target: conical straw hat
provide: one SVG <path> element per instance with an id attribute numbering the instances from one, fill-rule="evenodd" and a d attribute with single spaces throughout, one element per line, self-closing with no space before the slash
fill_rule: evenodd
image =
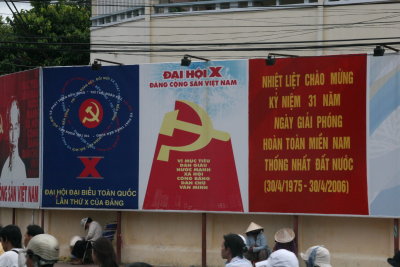
<path id="1" fill-rule="evenodd" d="M 247 229 L 245 233 L 246 233 L 257 230 L 262 230 L 263 228 L 263 227 L 253 222 L 251 222 Z"/>
<path id="2" fill-rule="evenodd" d="M 286 243 L 290 242 L 295 238 L 295 234 L 293 230 L 289 228 L 282 228 L 276 232 L 274 237 L 276 242 L 282 243 Z"/>

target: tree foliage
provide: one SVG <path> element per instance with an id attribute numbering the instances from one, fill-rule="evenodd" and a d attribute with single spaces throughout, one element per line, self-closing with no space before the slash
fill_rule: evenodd
<path id="1" fill-rule="evenodd" d="M 27 10 L 23 10 L 14 14 L 12 18 L 6 18 L 7 24 L 0 24 L 0 74 L 10 73 L 40 66 L 57 66 L 88 65 L 90 56 L 90 6 L 86 4 L 87 0 L 80 0 L 76 1 L 66 0 L 53 1 L 47 0 L 36 0 L 31 2 L 33 9 Z"/>

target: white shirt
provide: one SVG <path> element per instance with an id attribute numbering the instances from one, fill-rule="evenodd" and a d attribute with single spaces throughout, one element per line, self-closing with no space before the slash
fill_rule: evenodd
<path id="1" fill-rule="evenodd" d="M 102 228 L 98 222 L 96 221 L 92 221 L 89 226 L 88 228 L 88 232 L 86 237 L 85 240 L 90 241 L 95 241 L 102 236 Z"/>
<path id="2" fill-rule="evenodd" d="M 3 253 L 0 257 L 0 266 L 3 267 L 18 267 L 19 265 L 19 254 L 18 252 L 23 249 L 14 249 Z"/>
<path id="3" fill-rule="evenodd" d="M 256 267 L 299 267 L 299 263 L 297 258 L 295 254 L 292 252 L 285 249 L 279 249 L 279 250 L 272 252 L 268 259 L 263 261 L 258 262 L 256 263 Z"/>
<path id="4" fill-rule="evenodd" d="M 17 154 L 13 160 L 13 164 L 14 165 L 10 166 L 10 158 L 9 156 L 3 166 L 0 178 L 6 178 L 15 179 L 15 178 L 19 179 L 23 178 L 27 178 L 26 169 L 25 170 L 25 165 L 20 157 Z"/>
<path id="5" fill-rule="evenodd" d="M 230 262 L 225 265 L 225 267 L 252 267 L 252 265 L 250 261 L 244 258 L 237 257 L 233 257 Z"/>

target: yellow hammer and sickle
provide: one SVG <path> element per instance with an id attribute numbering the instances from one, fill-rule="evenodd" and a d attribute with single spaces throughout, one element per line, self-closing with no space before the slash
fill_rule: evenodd
<path id="1" fill-rule="evenodd" d="M 89 102 L 94 105 L 96 109 L 96 113 L 95 114 L 92 110 L 92 106 L 91 105 L 86 108 L 85 111 L 88 114 L 92 116 L 90 118 L 85 116 L 82 122 L 83 123 L 87 122 L 85 121 L 92 122 L 94 121 L 99 122 L 99 118 L 100 112 L 98 105 L 94 102 Z"/>
<path id="2" fill-rule="evenodd" d="M 178 120 L 177 118 L 178 116 L 179 110 L 172 111 L 165 114 L 162 125 L 160 130 L 160 134 L 172 136 L 175 129 L 177 129 L 192 133 L 199 134 L 197 140 L 190 144 L 183 146 L 176 147 L 172 146 L 162 145 L 158 155 L 157 160 L 164 161 L 169 161 L 169 151 L 173 150 L 176 151 L 186 152 L 195 151 L 203 148 L 208 145 L 210 141 L 214 138 L 218 140 L 225 141 L 230 140 L 230 135 L 226 132 L 215 130 L 212 123 L 211 119 L 206 112 L 206 111 L 196 104 L 195 103 L 183 100 L 179 101 L 188 105 L 196 112 L 200 119 L 201 125 L 194 124 Z"/>

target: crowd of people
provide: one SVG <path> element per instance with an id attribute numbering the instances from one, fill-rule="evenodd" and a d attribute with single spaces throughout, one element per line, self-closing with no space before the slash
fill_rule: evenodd
<path id="1" fill-rule="evenodd" d="M 223 241 L 221 247 L 221 257 L 226 260 L 225 267 L 299 267 L 299 260 L 295 253 L 297 251 L 295 239 L 296 237 L 295 232 L 289 228 L 283 228 L 277 231 L 274 236 L 275 243 L 272 252 L 268 246 L 263 227 L 253 222 L 252 221 L 245 232 L 246 238 L 239 234 L 228 234 L 223 236 Z M 300 253 L 300 257 L 304 262 L 307 267 L 332 267 L 329 250 L 320 244 L 309 248 L 304 253 Z M 400 250 L 392 258 L 388 258 L 387 261 L 391 266 L 400 267 Z"/>
<path id="2" fill-rule="evenodd" d="M 221 257 L 226 260 L 225 267 L 299 267 L 299 261 L 296 252 L 295 232 L 289 228 L 283 228 L 277 231 L 274 236 L 275 243 L 272 251 L 268 246 L 263 227 L 255 223 L 251 222 L 244 235 L 231 233 L 224 235 L 221 247 Z M 15 225 L 7 225 L 3 229 L 0 225 L 0 267 L 52 267 L 59 259 L 59 243 L 54 236 L 45 233 L 39 225 L 28 225 L 23 240 L 20 228 Z M 87 236 L 72 238 L 71 246 L 72 264 L 83 264 L 84 255 L 89 251 L 93 262 L 100 267 L 118 267 L 116 256 L 112 243 L 108 238 L 102 236 L 102 229 L 99 223 L 88 217 L 81 220 L 81 224 L 87 232 Z M 323 246 L 317 245 L 307 249 L 304 253 L 300 253 L 300 257 L 307 267 L 331 267 L 329 250 Z M 400 267 L 400 250 L 393 257 L 387 259 L 388 264 L 395 267 Z M 126 267 L 153 267 L 142 261 L 126 265 Z"/>
<path id="3" fill-rule="evenodd" d="M 0 225 L 0 267 L 53 267 L 59 260 L 59 242 L 54 236 L 44 233 L 42 227 L 35 225 L 28 225 L 23 239 L 20 228 L 16 225 L 8 225 L 3 228 Z M 102 228 L 100 224 L 89 217 L 81 219 L 81 224 L 87 232 L 86 236 L 74 238 L 71 242 L 71 255 L 72 259 L 71 264 L 83 264 L 85 254 L 90 253 L 90 263 L 94 263 L 100 267 L 118 267 L 115 251 L 111 241 L 107 238 L 102 236 Z M 152 267 L 150 264 L 140 262 L 128 264 L 125 267 Z"/>

